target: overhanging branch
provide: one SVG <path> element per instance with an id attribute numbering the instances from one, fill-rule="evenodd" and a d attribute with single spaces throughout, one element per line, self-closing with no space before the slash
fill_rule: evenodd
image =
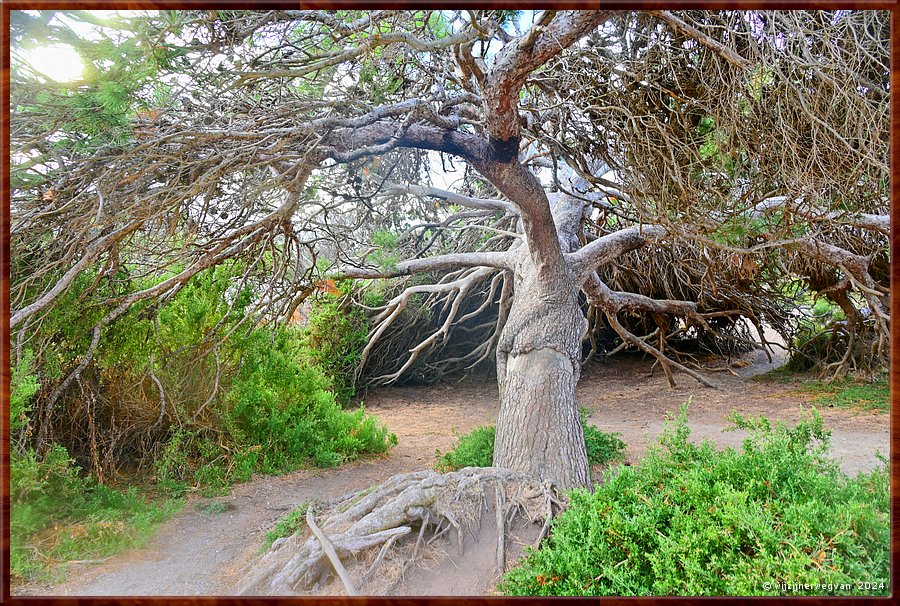
<path id="1" fill-rule="evenodd" d="M 488 267 L 496 269 L 512 269 L 513 259 L 508 252 L 473 252 L 469 253 L 454 253 L 432 257 L 406 260 L 397 264 L 395 268 L 383 270 L 379 269 L 357 268 L 346 269 L 331 277 L 335 279 L 355 278 L 360 279 L 376 279 L 391 278 L 427 272 L 455 269 L 462 267 Z"/>
<path id="2" fill-rule="evenodd" d="M 668 233 L 664 227 L 657 225 L 645 225 L 626 228 L 601 237 L 589 243 L 577 251 L 566 255 L 567 261 L 577 277 L 579 283 L 587 279 L 596 268 L 610 262 L 619 256 L 644 245 L 649 238 L 658 238 Z"/>

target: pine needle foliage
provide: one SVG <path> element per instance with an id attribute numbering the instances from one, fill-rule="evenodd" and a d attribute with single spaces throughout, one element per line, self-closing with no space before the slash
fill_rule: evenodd
<path id="1" fill-rule="evenodd" d="M 505 576 L 499 590 L 510 595 L 658 595 L 796 595 L 797 584 L 811 584 L 805 595 L 887 595 L 889 591 L 889 476 L 887 467 L 852 478 L 844 475 L 827 455 L 829 435 L 815 410 L 792 428 L 765 420 L 732 416 L 733 426 L 750 432 L 740 449 L 717 450 L 711 442 L 691 443 L 684 407 L 680 416 L 666 428 L 658 443 L 638 466 L 612 468 L 593 492 L 572 492 L 570 508 L 554 520 L 550 538 Z"/>

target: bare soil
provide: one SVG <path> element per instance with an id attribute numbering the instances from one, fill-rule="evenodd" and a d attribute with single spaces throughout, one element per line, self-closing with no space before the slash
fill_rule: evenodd
<path id="1" fill-rule="evenodd" d="M 400 442 L 387 456 L 359 461 L 335 469 L 305 470 L 278 477 L 256 477 L 250 482 L 235 486 L 227 497 L 216 498 L 228 508 L 222 513 L 206 513 L 203 508 L 213 500 L 194 496 L 179 514 L 162 526 L 147 548 L 127 552 L 98 563 L 70 564 L 68 581 L 58 585 L 32 585 L 13 588 L 13 595 L 107 596 L 234 595 L 244 569 L 261 551 L 265 535 L 283 515 L 305 500 L 328 500 L 378 483 L 395 474 L 432 467 L 436 450 L 446 451 L 456 444 L 456 435 L 496 421 L 498 410 L 496 383 L 464 382 L 423 387 L 409 386 L 384 388 L 370 394 L 366 406 L 395 432 Z M 742 432 L 723 433 L 730 411 L 794 423 L 808 406 L 810 396 L 798 390 L 797 384 L 751 378 L 781 363 L 780 357 L 769 363 L 762 352 L 755 352 L 731 364 L 721 360 L 708 362 L 706 372 L 719 384 L 719 389 L 706 389 L 685 375 L 675 375 L 680 386 L 671 389 L 659 368 L 651 373 L 652 361 L 623 356 L 585 368 L 577 393 L 580 403 L 590 411 L 589 421 L 605 431 L 618 432 L 628 446 L 627 463 L 636 464 L 683 402 L 690 400 L 688 416 L 693 439 L 708 439 L 721 446 L 738 446 L 746 435 Z M 480 560 L 492 555 L 497 536 L 478 537 L 481 548 L 468 546 L 462 559 L 455 555 L 447 562 L 426 561 L 410 572 L 395 593 L 403 595 L 485 595 L 491 592 L 497 572 Z M 889 450 L 888 416 L 884 413 L 828 408 L 820 411 L 828 428 L 833 431 L 832 452 L 844 471 L 850 475 L 878 467 L 877 451 L 886 456 Z M 522 545 L 534 539 L 525 532 Z"/>

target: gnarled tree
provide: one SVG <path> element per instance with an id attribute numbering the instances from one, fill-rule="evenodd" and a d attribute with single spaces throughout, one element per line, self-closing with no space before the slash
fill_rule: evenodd
<path id="1" fill-rule="evenodd" d="M 438 281 L 410 285 L 377 316 L 370 344 L 383 337 L 414 296 L 437 295 L 446 307 L 441 322 L 388 378 L 399 378 L 420 353 L 447 338 L 454 326 L 482 309 L 460 312 L 468 294 L 487 290 L 483 305 L 497 305 L 497 321 L 470 361 L 495 354 L 500 400 L 494 463 L 568 488 L 589 486 L 590 479 L 575 395 L 587 328 L 586 307 L 632 346 L 656 357 L 671 380 L 676 369 L 707 385 L 710 380 L 665 355 L 666 338 L 687 331 L 710 331 L 743 315 L 760 329 L 765 321 L 787 330 L 784 284 L 793 279 L 842 306 L 855 339 L 867 325 L 866 351 L 879 361 L 887 353 L 886 273 L 888 18 L 883 12 L 670 12 L 548 11 L 537 14 L 503 11 L 161 11 L 133 21 L 97 20 L 96 27 L 133 32 L 127 43 L 157 71 L 135 75 L 130 90 L 95 81 L 56 86 L 22 69 L 13 71 L 12 327 L 19 348 L 46 311 L 88 267 L 115 287 L 84 354 L 44 402 L 45 415 L 90 362 L 105 329 L 138 301 L 168 299 L 202 270 L 238 257 L 248 264 L 244 280 L 258 291 L 258 313 L 286 319 L 310 291 L 317 273 L 370 280 L 425 273 Z M 118 107 L 134 120 L 106 125 L 116 136 L 85 135 L 83 122 L 67 120 L 57 111 L 92 91 L 106 109 Z M 367 241 L 376 227 L 407 227 L 415 247 L 407 258 L 376 259 Z M 19 14 L 13 42 L 38 25 L 61 41 L 75 35 L 48 13 Z M 117 272 L 125 264 L 159 280 L 141 289 Z M 460 187 L 431 183 L 460 160 L 465 166 Z M 639 335 L 630 330 L 625 314 L 641 314 L 658 327 Z M 641 267 L 662 260 L 662 271 L 642 276 Z M 851 340 L 842 364 L 855 356 Z"/>

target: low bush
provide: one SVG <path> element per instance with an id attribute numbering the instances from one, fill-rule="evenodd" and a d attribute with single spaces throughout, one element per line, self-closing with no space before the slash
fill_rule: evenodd
<path id="1" fill-rule="evenodd" d="M 281 331 L 274 334 L 261 334 L 255 342 L 247 344 L 240 371 L 234 381 L 232 391 L 227 398 L 231 404 L 231 417 L 246 441 L 259 446 L 259 470 L 272 473 L 281 472 L 305 463 L 326 467 L 356 458 L 360 453 L 379 453 L 388 450 L 397 439 L 361 409 L 344 412 L 337 402 L 328 379 L 317 367 L 304 364 L 296 343 L 289 332 Z"/>
<path id="2" fill-rule="evenodd" d="M 33 415 L 17 395 L 13 408 L 13 441 L 43 449 L 34 438 L 45 435 L 61 444 L 80 467 L 100 478 L 114 478 L 120 468 L 154 473 L 162 492 L 176 496 L 198 486 L 209 495 L 221 494 L 231 483 L 248 479 L 253 472 L 279 473 L 301 466 L 333 466 L 364 454 L 385 452 L 396 439 L 361 410 L 341 410 L 353 395 L 352 374 L 368 329 L 363 315 L 343 309 L 331 294 L 313 306 L 309 324 L 305 328 L 260 322 L 250 316 L 256 294 L 244 279 L 246 267 L 239 261 L 200 272 L 173 296 L 155 307 L 139 302 L 103 332 L 91 364 L 81 372 L 81 380 L 61 392 L 52 415 Z M 33 340 L 36 355 L 23 351 L 20 374 L 30 365 L 36 381 L 20 383 L 19 392 L 36 394 L 42 404 L 80 361 L 88 347 L 96 309 L 115 293 L 116 282 L 85 274 L 50 312 Z M 133 278 L 149 288 L 166 278 L 167 274 Z M 336 283 L 335 293 L 354 286 L 350 281 Z M 132 279 L 123 265 L 118 280 Z"/>
<path id="3" fill-rule="evenodd" d="M 173 500 L 150 502 L 141 497 L 135 488 L 119 491 L 97 483 L 89 477 L 84 477 L 62 446 L 52 445 L 42 458 L 31 450 L 11 454 L 10 477 L 10 571 L 15 581 L 27 581 L 36 578 L 60 578 L 64 575 L 66 563 L 75 560 L 102 558 L 126 549 L 141 546 L 151 535 L 156 526 L 180 508 L 180 502 Z"/>
<path id="4" fill-rule="evenodd" d="M 30 372 L 31 353 L 27 351 L 12 370 L 10 398 L 11 437 L 20 438 L 10 448 L 10 572 L 15 583 L 37 578 L 59 578 L 64 575 L 66 563 L 75 560 L 101 558 L 144 543 L 157 525 L 176 511 L 180 503 L 174 500 L 151 502 L 140 496 L 135 488 L 121 491 L 99 484 L 92 478 L 86 477 L 63 446 L 52 443 L 41 456 L 23 444 L 31 433 L 28 418 L 32 405 L 31 401 L 39 389 L 38 376 Z"/>
<path id="5" fill-rule="evenodd" d="M 621 434 L 604 432 L 586 422 L 586 411 L 582 409 L 582 425 L 589 464 L 593 466 L 606 466 L 623 460 L 626 444 L 617 436 Z"/>
<path id="6" fill-rule="evenodd" d="M 460 437 L 456 448 L 446 453 L 436 452 L 438 459 L 435 467 L 439 472 L 453 471 L 467 467 L 488 467 L 492 465 L 495 433 L 495 426 L 482 426 Z M 582 426 L 590 465 L 608 465 L 624 458 L 625 444 L 618 438 L 618 434 L 605 433 L 586 421 L 587 411 L 582 408 L 581 413 Z"/>
<path id="7" fill-rule="evenodd" d="M 360 309 L 341 305 L 341 301 L 329 294 L 321 300 L 314 302 L 305 328 L 303 343 L 305 357 L 319 368 L 331 382 L 331 389 L 338 403 L 344 405 L 350 403 L 356 394 L 356 386 L 354 378 L 361 355 L 367 341 L 368 329 L 368 320 Z M 342 293 L 351 289 L 353 285 L 350 281 L 337 283 L 336 288 Z"/>
<path id="8" fill-rule="evenodd" d="M 341 409 L 330 389 L 331 383 L 319 368 L 306 362 L 300 342 L 302 336 L 289 328 L 257 329 L 242 344 L 240 367 L 223 399 L 217 419 L 220 431 L 180 429 L 174 432 L 156 460 L 156 485 L 170 494 L 178 495 L 195 486 L 203 486 L 206 496 L 220 494 L 233 483 L 248 480 L 252 472 L 282 473 L 304 466 L 332 467 L 357 458 L 361 455 L 383 453 L 397 442 L 396 437 L 361 408 L 349 411 Z"/>
<path id="9" fill-rule="evenodd" d="M 173 427 L 166 443 L 158 450 L 155 461 L 157 485 L 164 491 L 177 495 L 197 486 L 208 496 L 221 494 L 233 483 L 248 480 L 253 472 L 282 473 L 304 466 L 332 467 L 364 455 L 383 453 L 396 443 L 396 437 L 362 409 L 343 410 L 341 406 L 353 396 L 352 372 L 366 335 L 365 320 L 341 309 L 331 295 L 315 305 L 306 328 L 270 325 L 236 333 L 220 347 L 221 373 L 221 395 L 211 402 L 199 421 Z M 171 318 L 190 317 L 189 326 L 206 325 L 224 321 L 221 311 L 204 299 L 217 292 L 200 284 L 191 305 L 172 306 Z M 203 309 L 213 310 L 207 314 L 198 312 Z"/>
<path id="10" fill-rule="evenodd" d="M 446 453 L 435 452 L 438 459 L 435 468 L 442 472 L 453 471 L 467 467 L 488 467 L 492 465 L 495 434 L 495 426 L 491 425 L 476 428 L 467 434 L 459 436 L 457 446 Z"/>
<path id="11" fill-rule="evenodd" d="M 498 590 L 511 595 L 797 595 L 791 585 L 807 583 L 814 587 L 807 594 L 860 594 L 859 581 L 872 583 L 864 594 L 886 595 L 889 590 L 889 474 L 885 468 L 851 478 L 841 473 L 835 462 L 826 456 L 829 435 L 815 411 L 793 428 L 732 416 L 735 427 L 751 432 L 741 449 L 717 450 L 710 442 L 690 443 L 684 408 L 639 466 L 612 468 L 594 492 L 573 491 L 570 508 L 554 520 L 551 535 L 538 550 L 530 550 L 519 566 L 506 574 Z"/>

